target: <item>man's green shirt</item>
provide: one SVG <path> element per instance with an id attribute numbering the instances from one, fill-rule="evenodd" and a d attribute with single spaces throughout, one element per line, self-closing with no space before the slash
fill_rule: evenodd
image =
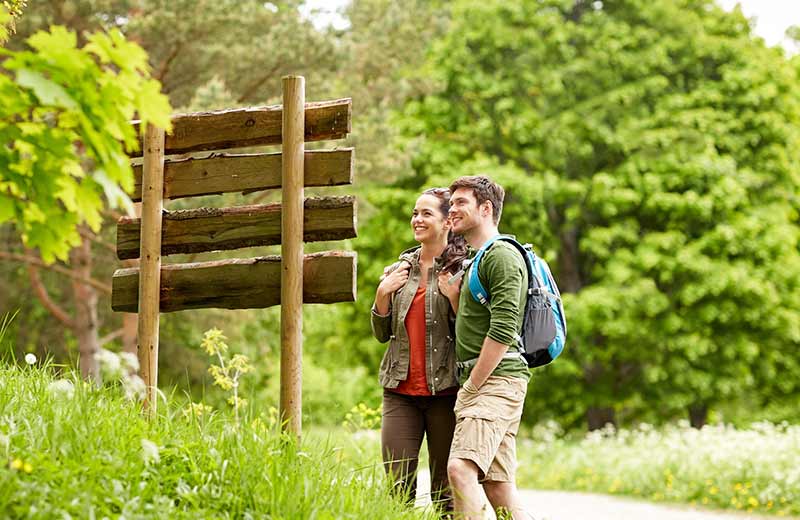
<path id="1" fill-rule="evenodd" d="M 456 322 L 456 355 L 459 362 L 479 357 L 485 336 L 510 347 L 508 352 L 513 352 L 518 348 L 516 338 L 522 327 L 523 314 L 527 296 L 527 270 L 521 255 L 513 246 L 505 242 L 498 240 L 485 252 L 478 267 L 478 276 L 489 295 L 489 304 L 485 306 L 473 298 L 468 286 L 468 273 L 464 275 Z M 530 373 L 526 363 L 520 358 L 514 359 L 503 359 L 491 374 L 495 376 L 508 376 L 529 379 Z M 469 375 L 469 370 L 460 375 L 460 383 L 464 383 Z"/>

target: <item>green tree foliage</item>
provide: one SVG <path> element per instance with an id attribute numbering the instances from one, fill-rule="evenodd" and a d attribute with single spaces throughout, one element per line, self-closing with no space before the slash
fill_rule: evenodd
<path id="1" fill-rule="evenodd" d="M 327 86 L 324 80 L 338 65 L 341 57 L 330 34 L 316 30 L 309 20 L 302 17 L 298 8 L 303 2 L 295 0 L 278 0 L 271 2 L 252 0 L 177 0 L 166 2 L 159 0 L 68 0 L 61 2 L 43 2 L 31 4 L 18 24 L 19 35 L 29 34 L 53 24 L 65 25 L 77 31 L 80 38 L 87 31 L 119 29 L 129 39 L 140 44 L 148 54 L 154 77 L 160 81 L 173 106 L 193 110 L 202 110 L 278 102 L 281 93 L 280 77 L 287 74 L 304 74 L 308 83 L 307 98 L 316 98 Z M 229 96 L 195 99 L 197 90 L 207 85 L 216 92 L 227 92 Z M 210 107 L 202 101 L 214 101 Z"/>
<path id="2" fill-rule="evenodd" d="M 358 155 L 359 188 L 385 184 L 407 174 L 410 169 L 410 155 L 398 146 L 399 128 L 392 117 L 409 99 L 433 92 L 438 85 L 436 79 L 416 68 L 422 62 L 430 41 L 442 35 L 450 22 L 446 2 L 427 0 L 410 0 L 403 2 L 388 0 L 353 0 L 346 10 L 351 27 L 338 38 L 343 60 L 334 77 L 334 94 L 352 97 L 354 116 L 351 143 L 356 147 Z"/>
<path id="3" fill-rule="evenodd" d="M 444 88 L 408 106 L 407 133 L 427 136 L 415 160 L 417 186 L 437 176 L 481 171 L 495 173 L 511 187 L 501 229 L 532 241 L 552 263 L 563 291 L 571 327 L 566 355 L 535 380 L 527 413 L 536 419 L 551 412 L 574 422 L 588 413 L 596 425 L 616 412 L 627 417 L 665 417 L 692 406 L 701 409 L 749 393 L 762 402 L 796 391 L 800 370 L 795 353 L 800 339 L 800 260 L 797 229 L 800 99 L 797 73 L 779 49 L 770 49 L 753 37 L 741 12 L 726 13 L 709 0 L 623 0 L 603 3 L 572 0 L 525 2 L 463 0 L 454 9 L 452 28 L 434 47 L 429 66 Z"/>
<path id="4" fill-rule="evenodd" d="M 4 60 L 1 66 L 9 73 L 0 76 L 0 139 L 5 145 L 0 150 L 0 223 L 10 221 L 15 223 L 27 247 L 38 248 L 45 262 L 66 258 L 69 250 L 80 242 L 77 226 L 85 224 L 97 232 L 100 226 L 104 199 L 113 205 L 128 200 L 123 190 L 132 190 L 133 174 L 125 151 L 138 148 L 138 138 L 130 122 L 137 114 L 144 124 L 149 122 L 168 128 L 170 108 L 167 100 L 160 92 L 160 83 L 150 78 L 146 54 L 138 45 L 125 40 L 119 31 L 89 35 L 86 46 L 78 47 L 76 34 L 62 27 L 53 27 L 50 32 L 38 32 L 26 40 L 31 50 L 15 51 L 1 50 Z"/>
<path id="5" fill-rule="evenodd" d="M 0 43 L 5 43 L 9 35 L 9 32 L 14 32 L 16 25 L 16 18 L 19 17 L 22 11 L 26 7 L 27 0 L 3 0 L 0 4 Z"/>

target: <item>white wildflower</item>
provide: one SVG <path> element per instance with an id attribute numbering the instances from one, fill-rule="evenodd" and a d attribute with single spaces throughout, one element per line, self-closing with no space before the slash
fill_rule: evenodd
<path id="1" fill-rule="evenodd" d="M 62 398 L 71 399 L 74 395 L 74 386 L 72 382 L 68 380 L 64 379 L 60 379 L 52 382 L 48 385 L 48 390 L 51 395 L 57 398 Z"/>
<path id="2" fill-rule="evenodd" d="M 118 356 L 123 368 L 128 372 L 138 372 L 140 367 L 139 363 L 138 358 L 135 353 L 127 352 L 120 352 Z"/>
<path id="3" fill-rule="evenodd" d="M 123 375 L 122 365 L 119 357 L 116 353 L 103 349 L 99 349 L 95 354 L 95 358 L 98 362 L 99 367 L 102 378 L 105 381 L 115 381 L 120 379 Z"/>
<path id="4" fill-rule="evenodd" d="M 146 393 L 146 385 L 142 378 L 135 374 L 122 379 L 122 385 L 126 398 L 130 400 L 144 400 Z"/>
<path id="5" fill-rule="evenodd" d="M 37 362 L 37 358 L 35 354 L 31 353 L 27 353 L 24 358 L 25 362 L 29 365 L 33 365 Z"/>
<path id="6" fill-rule="evenodd" d="M 160 464 L 160 458 L 159 449 L 157 445 L 151 441 L 143 438 L 141 439 L 142 453 L 142 458 L 146 465 L 155 464 Z"/>

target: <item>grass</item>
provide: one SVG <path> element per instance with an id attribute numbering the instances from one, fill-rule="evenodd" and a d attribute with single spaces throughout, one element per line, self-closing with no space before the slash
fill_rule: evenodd
<path id="1" fill-rule="evenodd" d="M 725 426 L 707 426 L 699 431 L 683 424 L 658 430 L 646 424 L 634 430 L 606 430 L 593 432 L 580 439 L 564 438 L 554 425 L 535 429 L 531 438 L 520 439 L 518 481 L 520 487 L 583 491 L 641 497 L 653 501 L 681 502 L 696 505 L 786 516 L 800 514 L 800 427 L 785 424 L 756 423 L 746 430 Z"/>
<path id="2" fill-rule="evenodd" d="M 434 518 L 430 512 L 408 508 L 388 494 L 374 439 L 367 441 L 342 433 L 334 435 L 318 432 L 306 436 L 299 445 L 280 433 L 271 417 L 246 415 L 238 426 L 231 415 L 220 412 L 184 415 L 173 402 L 159 403 L 159 417 L 152 422 L 143 418 L 138 405 L 125 399 L 119 388 L 97 388 L 71 375 L 57 380 L 52 366 L 39 369 L 0 364 L 0 462 L 0 482 L 0 511 L 12 518 L 254 518 L 297 519 L 379 518 L 391 519 Z"/>

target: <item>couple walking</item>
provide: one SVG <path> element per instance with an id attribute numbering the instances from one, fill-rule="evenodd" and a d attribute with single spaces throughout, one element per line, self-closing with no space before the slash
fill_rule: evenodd
<path id="1" fill-rule="evenodd" d="M 432 499 L 457 518 L 483 518 L 480 485 L 495 510 L 504 510 L 515 518 L 525 517 L 515 486 L 516 455 L 515 442 L 530 374 L 526 363 L 516 350 L 516 337 L 521 329 L 528 282 L 525 261 L 513 246 L 498 240 L 487 250 L 478 268 L 478 276 L 491 297 L 487 306 L 478 303 L 453 275 L 459 273 L 470 249 L 476 250 L 497 234 L 505 190 L 484 175 L 457 178 L 450 187 L 425 190 L 417 200 L 410 220 L 415 240 L 421 245 L 401 253 L 400 261 L 391 267 L 378 286 L 372 313 L 372 331 L 380 342 L 390 342 L 380 367 L 380 382 L 383 387 L 382 448 L 384 464 L 399 491 L 413 499 L 416 483 L 416 470 L 422 439 L 426 436 L 430 462 Z"/>

